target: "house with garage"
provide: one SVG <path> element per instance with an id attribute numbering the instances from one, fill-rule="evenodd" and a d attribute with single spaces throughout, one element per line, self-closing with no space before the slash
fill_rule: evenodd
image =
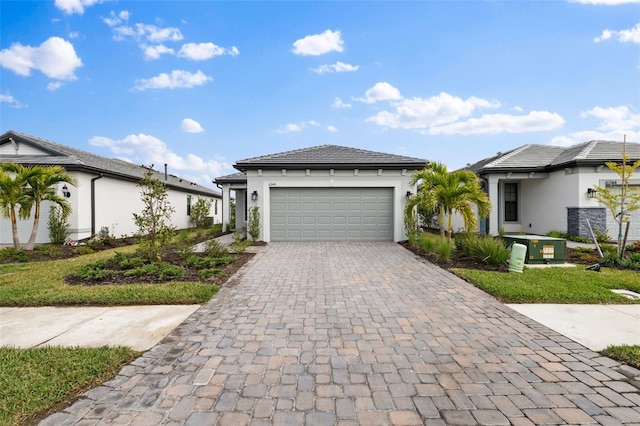
<path id="1" fill-rule="evenodd" d="M 231 191 L 235 191 L 236 209 L 236 228 L 246 226 L 247 211 L 254 206 L 258 206 L 261 218 L 261 240 L 266 241 L 398 241 L 406 239 L 403 218 L 403 211 L 408 197 L 415 193 L 415 187 L 409 184 L 414 171 L 424 168 L 427 160 L 416 158 L 333 145 L 322 145 L 256 157 L 238 161 L 233 165 L 240 173 L 219 178 L 213 181 L 223 189 L 223 222 L 228 223 L 230 218 L 229 203 Z"/>
<path id="2" fill-rule="evenodd" d="M 26 134 L 14 131 L 8 131 L 0 136 L 0 162 L 13 162 L 25 165 L 61 165 L 75 180 L 74 185 L 63 183 L 57 188 L 59 195 L 67 198 L 72 207 L 72 212 L 68 220 L 72 239 L 79 240 L 108 229 L 109 234 L 113 236 L 132 235 L 138 230 L 133 219 L 133 213 L 139 213 L 143 210 L 138 184 L 146 171 L 143 167 L 122 160 L 108 158 Z M 168 186 L 168 200 L 175 211 L 171 216 L 172 225 L 178 229 L 190 228 L 190 207 L 201 197 L 211 201 L 211 223 L 222 223 L 222 196 L 220 192 L 168 173 L 170 165 L 164 164 L 164 171 L 154 171 L 155 177 Z M 42 206 L 42 213 L 36 243 L 48 243 L 47 217 L 49 210 L 49 203 L 45 202 Z M 0 218 L 0 244 L 12 244 L 11 225 L 9 219 Z M 30 234 L 33 220 L 19 220 L 18 226 L 20 241 L 26 242 Z"/>
<path id="3" fill-rule="evenodd" d="M 482 180 L 493 206 L 491 216 L 481 223 L 481 230 L 496 236 L 501 228 L 507 233 L 546 234 L 553 229 L 575 235 L 590 237 L 587 218 L 594 230 L 607 233 L 616 241 L 618 229 L 612 213 L 595 198 L 596 186 L 620 192 L 621 184 L 620 177 L 606 166 L 606 162 L 622 163 L 622 154 L 625 149 L 632 162 L 640 159 L 640 144 L 596 140 L 568 147 L 530 144 L 490 157 L 468 166 L 468 170 L 474 171 Z M 629 241 L 640 241 L 640 210 L 632 214 L 630 222 Z M 630 183 L 633 187 L 640 187 L 640 170 L 636 170 Z"/>

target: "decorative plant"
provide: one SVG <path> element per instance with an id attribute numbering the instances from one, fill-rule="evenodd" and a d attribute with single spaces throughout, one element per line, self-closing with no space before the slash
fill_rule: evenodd
<path id="1" fill-rule="evenodd" d="M 198 198 L 198 199 L 191 208 L 190 222 L 193 227 L 199 228 L 203 228 L 209 226 L 209 219 L 212 202 L 209 200 L 202 198 Z"/>
<path id="2" fill-rule="evenodd" d="M 260 232 L 260 212 L 258 206 L 254 205 L 249 209 L 248 216 L 248 222 L 247 231 L 252 240 L 255 241 L 259 238 Z"/>
<path id="3" fill-rule="evenodd" d="M 67 220 L 69 214 L 59 207 L 54 205 L 50 206 L 50 207 L 47 225 L 51 243 L 60 245 L 65 243 L 70 235 L 69 224 Z"/>

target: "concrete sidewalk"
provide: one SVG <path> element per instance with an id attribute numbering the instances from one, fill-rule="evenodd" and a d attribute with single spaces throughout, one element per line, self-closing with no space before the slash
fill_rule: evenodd
<path id="1" fill-rule="evenodd" d="M 0 307 L 0 346 L 11 346 L 21 348 L 44 346 L 67 346 L 100 347 L 105 345 L 114 346 L 118 345 L 127 346 L 138 351 L 145 351 L 153 347 L 201 306 L 199 305 L 162 305 L 156 306 L 100 307 L 46 307 L 20 308 Z"/>
<path id="2" fill-rule="evenodd" d="M 595 351 L 599 351 L 610 345 L 631 344 L 640 344 L 640 304 L 618 305 L 578 305 L 556 304 L 508 304 L 510 308 Z"/>

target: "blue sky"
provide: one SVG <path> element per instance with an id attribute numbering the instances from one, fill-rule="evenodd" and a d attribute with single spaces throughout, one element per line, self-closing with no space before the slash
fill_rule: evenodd
<path id="1" fill-rule="evenodd" d="M 16 130 L 99 154 L 160 168 L 168 162 L 170 172 L 212 187 L 213 178 L 235 172 L 231 164 L 245 158 L 324 144 L 334 144 L 441 161 L 452 169 L 528 143 L 568 146 L 594 139 L 640 141 L 640 4 L 638 0 L 526 1 L 440 1 L 384 2 L 106 1 L 94 0 L 0 1 L 0 131 Z"/>

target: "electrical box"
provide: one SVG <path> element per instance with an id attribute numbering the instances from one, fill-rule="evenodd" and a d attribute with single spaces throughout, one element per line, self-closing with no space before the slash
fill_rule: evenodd
<path id="1" fill-rule="evenodd" d="M 514 243 L 518 243 L 526 246 L 527 250 L 525 258 L 525 264 L 561 264 L 565 263 L 566 239 L 556 238 L 538 235 L 506 235 L 501 238 L 509 247 Z"/>

